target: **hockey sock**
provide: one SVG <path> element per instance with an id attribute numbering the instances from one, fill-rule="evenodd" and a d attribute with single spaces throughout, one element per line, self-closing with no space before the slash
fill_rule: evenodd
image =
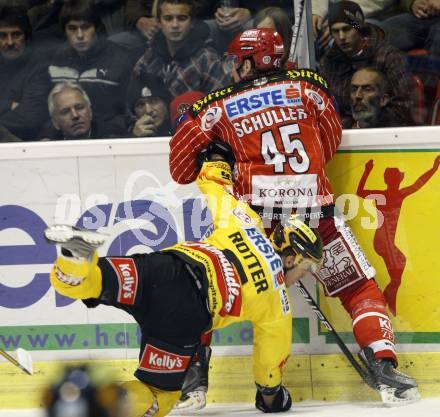
<path id="1" fill-rule="evenodd" d="M 369 347 L 373 350 L 375 359 L 386 358 L 392 359 L 396 365 L 397 363 L 394 341 L 394 334 L 391 322 L 387 314 L 384 297 L 374 280 L 368 280 L 359 287 L 349 292 L 345 291 L 341 294 L 340 298 L 343 305 L 352 318 L 353 331 L 355 338 L 361 349 Z"/>

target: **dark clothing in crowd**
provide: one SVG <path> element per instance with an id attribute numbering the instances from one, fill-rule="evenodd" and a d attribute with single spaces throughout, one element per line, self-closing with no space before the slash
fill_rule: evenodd
<path id="1" fill-rule="evenodd" d="M 49 122 L 45 127 L 42 136 L 43 138 L 53 140 L 55 141 L 58 140 L 95 139 L 123 137 L 122 135 L 115 136 L 112 131 L 106 130 L 104 125 L 104 130 L 101 130 L 93 120 L 91 124 L 91 129 L 89 133 L 85 136 L 80 138 L 72 139 L 67 139 L 64 137 L 64 133 L 60 130 L 55 129 L 53 125 Z"/>
<path id="2" fill-rule="evenodd" d="M 148 10 L 143 4 L 144 2 L 137 0 L 102 0 L 96 3 L 97 5 L 101 20 L 105 28 L 107 35 L 111 35 L 117 33 L 128 30 L 133 30 L 137 20 L 148 12 Z"/>
<path id="3" fill-rule="evenodd" d="M 231 1 L 231 7 L 245 8 L 249 10 L 252 16 L 253 16 L 260 10 L 266 7 L 279 7 L 284 9 L 289 16 L 293 14 L 293 6 L 291 0 L 265 0 L 261 1 L 249 0 L 241 0 L 237 1 Z M 210 0 L 206 1 L 202 0 L 194 0 L 195 8 L 195 16 L 201 19 L 213 19 L 214 14 L 218 7 L 222 7 L 222 3 L 226 4 L 226 1 L 222 2 L 218 0 Z"/>
<path id="4" fill-rule="evenodd" d="M 196 22 L 185 41 L 184 45 L 178 50 L 174 56 L 170 55 L 165 37 L 161 31 L 156 34 L 150 46 L 136 64 L 134 70 L 136 77 L 145 74 L 153 74 L 162 78 L 169 92 L 174 97 L 191 90 L 197 90 L 206 93 L 220 88 L 228 83 L 229 77 L 224 73 L 220 57 L 214 48 L 209 36 L 209 27 L 203 22 Z"/>
<path id="5" fill-rule="evenodd" d="M 98 126 L 102 124 L 107 125 L 109 131 L 111 125 L 115 136 L 122 135 L 126 132 L 125 119 L 125 102 L 126 92 L 133 64 L 130 54 L 123 48 L 105 39 L 99 39 L 90 49 L 85 56 L 79 56 L 74 49 L 69 46 L 64 46 L 55 54 L 48 69 L 51 80 L 54 85 L 60 82 L 70 82 L 79 83 L 84 89 L 88 95 L 92 105 L 93 117 Z"/>
<path id="6" fill-rule="evenodd" d="M 111 35 L 117 33 L 128 30 L 134 30 L 137 20 L 143 16 L 151 16 L 151 10 L 153 1 L 125 0 L 101 0 L 95 2 L 96 8 L 107 35 Z M 30 9 L 28 13 L 31 20 L 34 32 L 39 36 L 45 33 L 48 35 L 52 34 L 62 35 L 62 29 L 59 25 L 58 18 L 64 0 L 56 0 L 51 4 L 49 1 L 41 2 Z"/>
<path id="7" fill-rule="evenodd" d="M 412 76 L 408 69 L 405 55 L 396 48 L 385 41 L 383 31 L 372 25 L 366 25 L 362 30 L 365 37 L 365 43 L 362 49 L 356 56 L 348 57 L 335 43 L 322 59 L 320 64 L 321 72 L 328 81 L 330 88 L 338 103 L 345 127 L 351 116 L 350 104 L 351 100 L 351 76 L 359 69 L 365 67 L 372 67 L 384 73 L 390 86 L 391 100 L 389 107 L 393 114 L 393 120 L 401 120 L 398 124 L 405 125 L 412 124 L 413 98 L 413 85 Z"/>
<path id="8" fill-rule="evenodd" d="M 137 59 L 142 53 L 143 41 L 136 28 L 136 22 L 141 16 L 151 15 L 151 4 L 148 9 L 144 3 L 150 3 L 137 0 L 101 0 L 95 2 L 96 10 L 99 15 L 101 24 L 96 28 L 98 32 L 106 36 L 112 36 L 112 40 L 131 51 Z M 65 34 L 59 22 L 59 15 L 65 0 L 55 0 L 54 3 L 46 1 L 32 7 L 28 11 L 28 15 L 32 25 L 33 33 L 33 43 L 40 47 L 41 53 L 49 59 L 56 49 L 64 43 L 65 39 Z M 132 48 L 130 44 L 132 42 L 136 44 Z M 123 41 L 128 34 L 128 40 Z"/>
<path id="9" fill-rule="evenodd" d="M 423 19 L 418 18 L 410 13 L 405 13 L 390 18 L 383 23 L 383 27 L 387 32 L 389 41 L 391 44 L 404 51 L 408 51 L 412 49 L 423 48 L 427 50 L 433 57 L 440 59 L 440 16 Z"/>
<path id="10" fill-rule="evenodd" d="M 396 120 L 396 116 L 392 109 L 387 106 L 382 108 L 380 113 L 379 118 L 375 127 L 398 127 L 409 126 L 413 125 L 411 118 L 409 117 L 405 119 L 400 117 Z"/>
<path id="11" fill-rule="evenodd" d="M 401 117 L 396 118 L 395 112 L 387 105 L 386 107 L 382 107 L 379 114 L 378 118 L 373 125 L 368 127 L 381 128 L 410 126 L 415 125 L 409 116 L 406 120 Z M 360 128 L 356 121 L 352 119 L 346 119 L 343 127 L 347 129 L 354 128 Z"/>
<path id="12" fill-rule="evenodd" d="M 47 98 L 50 88 L 50 83 L 46 68 L 39 63 L 34 55 L 29 51 L 25 51 L 23 55 L 16 59 L 8 61 L 4 60 L 0 57 L 0 124 L 7 129 L 14 135 L 24 140 L 34 140 L 38 139 L 38 134 L 41 127 L 49 118 L 47 103 Z"/>

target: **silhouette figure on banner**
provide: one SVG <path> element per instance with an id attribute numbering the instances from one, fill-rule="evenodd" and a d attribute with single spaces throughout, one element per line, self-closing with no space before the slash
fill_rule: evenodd
<path id="1" fill-rule="evenodd" d="M 373 160 L 369 160 L 365 165 L 365 169 L 358 186 L 357 191 L 358 196 L 365 199 L 372 199 L 376 200 L 376 209 L 382 213 L 383 217 L 383 222 L 381 226 L 376 229 L 374 240 L 374 249 L 383 259 L 390 277 L 390 281 L 383 293 L 390 310 L 395 317 L 396 313 L 396 305 L 397 293 L 401 282 L 401 278 L 406 265 L 406 257 L 396 245 L 395 240 L 398 221 L 403 200 L 410 195 L 416 192 L 432 177 L 439 167 L 440 163 L 440 156 L 437 156 L 433 164 L 432 168 L 418 178 L 412 185 L 400 188 L 402 182 L 405 174 L 395 167 L 386 168 L 384 172 L 384 180 L 387 186 L 386 190 L 366 190 L 365 185 L 368 177 L 372 170 L 374 165 Z"/>

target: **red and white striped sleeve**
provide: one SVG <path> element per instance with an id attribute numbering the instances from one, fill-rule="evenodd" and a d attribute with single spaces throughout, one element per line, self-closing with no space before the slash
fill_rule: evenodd
<path id="1" fill-rule="evenodd" d="M 342 136 L 342 125 L 340 117 L 333 104 L 333 97 L 325 95 L 325 106 L 323 110 L 318 110 L 317 115 L 321 139 L 325 162 L 330 161 L 340 144 Z"/>
<path id="2" fill-rule="evenodd" d="M 198 170 L 196 164 L 196 158 L 199 153 L 211 140 L 209 133 L 203 131 L 194 119 L 190 118 L 178 127 L 177 131 L 170 141 L 170 152 L 169 161 L 171 177 L 177 182 L 181 184 L 187 184 L 195 181 L 198 174 Z"/>

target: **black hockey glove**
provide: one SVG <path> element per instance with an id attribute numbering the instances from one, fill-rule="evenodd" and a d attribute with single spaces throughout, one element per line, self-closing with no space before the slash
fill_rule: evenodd
<path id="1" fill-rule="evenodd" d="M 287 411 L 291 408 L 292 402 L 290 394 L 286 388 L 282 384 L 274 388 L 269 388 L 262 387 L 257 384 L 256 402 L 255 403 L 256 408 L 265 413 L 283 412 Z M 265 403 L 262 395 L 275 395 L 271 406 L 269 408 Z"/>
<path id="2" fill-rule="evenodd" d="M 232 171 L 235 164 L 236 159 L 234 154 L 230 145 L 218 139 L 215 139 L 209 143 L 199 154 L 196 159 L 196 164 L 199 172 L 204 162 L 212 161 L 217 159 L 213 158 L 214 155 L 220 155 L 222 159 L 229 164 Z"/>

